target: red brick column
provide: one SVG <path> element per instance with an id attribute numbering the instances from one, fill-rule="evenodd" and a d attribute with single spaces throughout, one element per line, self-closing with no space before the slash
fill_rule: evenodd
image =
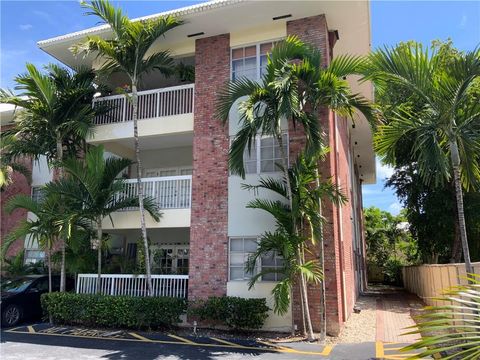
<path id="1" fill-rule="evenodd" d="M 27 215 L 27 211 L 23 209 L 18 209 L 9 214 L 4 211 L 4 207 L 13 196 L 20 194 L 31 195 L 31 187 L 26 178 L 21 174 L 14 172 L 13 175 L 13 182 L 0 193 L 1 218 L 0 239 L 0 244 L 3 243 L 3 239 L 13 230 L 15 229 L 21 220 L 26 219 Z M 24 249 L 24 239 L 22 238 L 14 242 L 9 249 L 6 255 L 8 257 L 14 256 Z M 32 162 L 30 159 L 26 159 L 20 162 L 28 167 L 31 172 L 32 170 Z"/>
<path id="2" fill-rule="evenodd" d="M 223 126 L 215 116 L 215 102 L 217 91 L 230 79 L 230 39 L 228 34 L 197 40 L 195 54 L 195 95 L 193 157 L 192 200 L 190 242 L 189 298 L 204 298 L 210 296 L 225 295 L 228 276 L 228 258 L 227 215 L 228 207 L 228 128 Z"/>
<path id="3" fill-rule="evenodd" d="M 325 255 L 325 271 L 327 322 L 327 333 L 334 335 L 338 334 L 343 317 L 341 279 L 341 251 L 339 238 L 338 217 L 337 209 L 330 203 L 324 203 L 323 214 L 326 218 L 327 223 L 324 229 Z M 325 15 L 320 15 L 287 22 L 287 35 L 295 35 L 304 41 L 320 49 L 323 59 L 323 65 L 327 67 L 331 58 L 328 30 Z M 333 113 L 325 109 L 319 112 L 319 117 L 325 136 L 325 140 L 332 150 L 320 167 L 320 172 L 325 179 L 336 175 L 336 158 L 334 149 L 335 141 L 335 126 Z M 320 325 L 320 300 L 321 290 L 320 286 L 309 285 L 309 303 L 313 326 L 317 331 Z M 302 147 L 301 135 L 291 127 L 289 131 L 290 143 L 290 154 L 292 161 Z M 294 316 L 298 325 L 302 325 L 299 296 L 297 292 L 293 306 Z M 319 249 L 313 249 L 316 254 Z"/>

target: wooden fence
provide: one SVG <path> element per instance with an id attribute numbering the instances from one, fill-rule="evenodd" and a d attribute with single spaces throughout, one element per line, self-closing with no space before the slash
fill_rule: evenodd
<path id="1" fill-rule="evenodd" d="M 402 269 L 403 275 L 403 281 L 405 289 L 421 298 L 427 305 L 441 306 L 445 304 L 445 302 L 433 299 L 442 295 L 443 290 L 458 285 L 467 284 L 465 266 L 462 262 L 458 264 L 425 265 L 411 266 L 407 266 Z M 474 269 L 474 273 L 480 274 L 480 262 L 473 263 Z"/>

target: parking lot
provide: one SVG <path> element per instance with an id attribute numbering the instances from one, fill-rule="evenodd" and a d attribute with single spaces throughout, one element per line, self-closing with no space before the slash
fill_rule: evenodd
<path id="1" fill-rule="evenodd" d="M 6 360 L 53 359 L 133 359 L 145 360 L 162 359 L 241 359 L 254 357 L 260 359 L 330 359 L 334 360 L 345 359 L 353 360 L 386 359 L 400 360 L 412 355 L 400 352 L 401 344 L 368 343 L 354 344 L 323 345 L 304 343 L 289 343 L 275 344 L 262 341 L 239 339 L 226 339 L 214 337 L 180 336 L 171 333 L 89 329 L 66 326 L 54 326 L 43 323 L 25 325 L 2 331 L 1 357 Z"/>

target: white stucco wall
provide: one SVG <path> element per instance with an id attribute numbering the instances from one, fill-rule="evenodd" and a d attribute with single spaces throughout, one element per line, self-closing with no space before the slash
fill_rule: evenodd
<path id="1" fill-rule="evenodd" d="M 48 166 L 47 162 L 46 157 L 42 155 L 38 161 L 33 161 L 32 172 L 32 181 L 31 186 L 40 186 L 45 184 L 52 180 L 53 172 Z"/>
<path id="2" fill-rule="evenodd" d="M 274 302 L 271 293 L 276 283 L 274 282 L 258 282 L 252 290 L 248 290 L 248 282 L 244 281 L 229 281 L 227 284 L 227 296 L 236 296 L 246 298 L 266 298 L 267 304 L 271 309 L 273 309 L 273 304 Z M 290 308 L 286 315 L 281 316 L 274 314 L 273 310 L 268 311 L 269 315 L 262 329 L 272 331 L 283 331 L 287 332 L 291 330 L 292 317 L 291 308 Z"/>
<path id="3" fill-rule="evenodd" d="M 186 147 L 180 147 L 151 150 L 145 150 L 141 151 L 140 156 L 142 162 L 142 166 L 144 170 L 148 169 L 165 168 L 192 167 L 193 159 L 193 149 L 190 145 Z M 133 166 L 131 177 L 136 177 L 136 168 Z"/>

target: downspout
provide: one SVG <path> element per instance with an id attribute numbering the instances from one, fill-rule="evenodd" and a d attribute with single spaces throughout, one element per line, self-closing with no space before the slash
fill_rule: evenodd
<path id="1" fill-rule="evenodd" d="M 345 274 L 344 251 L 344 242 L 342 221 L 343 219 L 342 205 L 341 204 L 337 206 L 337 224 L 339 231 L 339 261 L 341 273 L 340 272 L 341 290 L 341 294 L 342 306 L 343 314 L 342 321 L 346 321 L 347 317 L 346 291 L 345 284 Z M 339 174 L 339 161 L 338 144 L 339 140 L 338 133 L 338 117 L 336 113 L 334 113 L 334 141 L 335 163 L 335 181 L 338 187 L 341 185 Z"/>

